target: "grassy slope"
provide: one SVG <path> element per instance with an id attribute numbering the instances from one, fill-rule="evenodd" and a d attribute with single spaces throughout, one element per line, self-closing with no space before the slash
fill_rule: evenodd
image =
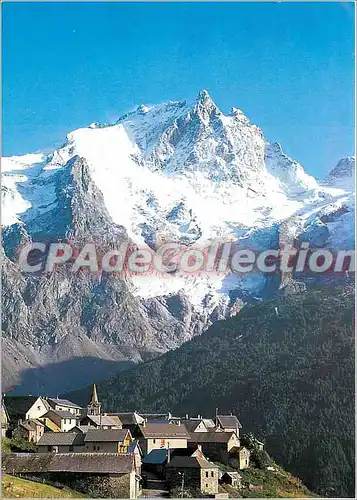
<path id="1" fill-rule="evenodd" d="M 228 493 L 230 498 L 236 498 L 240 497 L 247 498 L 309 498 L 318 496 L 307 489 L 300 479 L 293 476 L 273 461 L 270 465 L 274 467 L 275 471 L 271 471 L 266 469 L 261 469 L 253 467 L 244 470 L 240 470 L 239 473 L 242 477 L 242 483 L 245 487 L 237 489 L 225 484 L 220 486 L 220 491 Z M 222 473 L 229 471 L 234 471 L 231 467 L 215 462 L 220 469 Z M 261 491 L 250 491 L 245 485 L 250 484 L 263 487 Z"/>
<path id="2" fill-rule="evenodd" d="M 2 498 L 84 498 L 85 495 L 66 488 L 60 489 L 44 484 L 26 480 L 6 474 L 2 474 Z"/>
<path id="3" fill-rule="evenodd" d="M 274 302 L 246 308 L 236 317 L 215 324 L 203 335 L 188 342 L 178 349 L 139 366 L 99 385 L 99 395 L 106 410 L 172 411 L 178 414 L 196 414 L 214 415 L 216 406 L 222 412 L 234 411 L 242 421 L 244 432 L 251 431 L 266 441 L 268 452 L 295 476 L 299 476 L 310 489 L 326 496 L 354 496 L 354 290 L 337 289 L 310 292 L 299 296 L 289 296 Z M 87 404 L 90 388 L 70 395 L 73 400 Z"/>
<path id="4" fill-rule="evenodd" d="M 276 471 L 263 470 L 250 468 L 239 472 L 242 476 L 242 481 L 256 485 L 262 485 L 263 487 L 262 491 L 257 492 L 257 491 L 252 492 L 247 489 L 240 490 L 243 497 L 258 498 L 304 498 L 316 496 L 311 493 L 302 483 L 302 482 L 280 467 L 274 465 Z"/>

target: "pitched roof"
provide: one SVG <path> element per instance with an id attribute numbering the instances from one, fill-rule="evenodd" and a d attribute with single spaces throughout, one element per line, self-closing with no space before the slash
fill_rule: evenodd
<path id="1" fill-rule="evenodd" d="M 214 428 L 215 426 L 215 424 L 213 420 L 208 418 L 203 418 L 202 420 L 207 428 Z"/>
<path id="2" fill-rule="evenodd" d="M 61 418 L 67 418 L 74 419 L 78 419 L 79 417 L 68 411 L 60 410 L 55 410 L 51 409 L 42 417 L 40 418 L 43 418 L 49 415 L 54 414 L 58 415 Z"/>
<path id="3" fill-rule="evenodd" d="M 118 416 L 123 425 L 124 425 L 138 424 L 144 422 L 144 418 L 135 412 L 124 412 L 120 413 L 117 413 L 109 414 L 109 416 L 114 415 Z"/>
<path id="4" fill-rule="evenodd" d="M 188 432 L 194 432 L 198 426 L 199 426 L 202 421 L 198 420 L 185 420 L 181 422 L 185 425 L 185 426 Z"/>
<path id="5" fill-rule="evenodd" d="M 129 432 L 127 429 L 89 429 L 85 437 L 84 442 L 123 442 L 127 436 Z"/>
<path id="6" fill-rule="evenodd" d="M 36 431 L 38 425 L 44 427 L 44 424 L 38 420 L 36 419 L 31 419 L 21 422 L 20 426 L 30 431 Z"/>
<path id="7" fill-rule="evenodd" d="M 87 415 L 84 420 L 87 418 L 93 422 L 95 424 L 99 426 L 101 425 L 110 426 L 117 426 L 121 425 L 116 422 L 114 418 L 115 417 L 111 417 L 104 415 Z"/>
<path id="8" fill-rule="evenodd" d="M 171 418 L 171 413 L 140 413 L 140 416 L 148 421 L 156 421 L 154 420 L 167 421 Z"/>
<path id="9" fill-rule="evenodd" d="M 227 474 L 229 476 L 233 479 L 241 479 L 242 477 L 238 472 L 234 471 L 228 471 L 224 473 L 222 477 Z"/>
<path id="10" fill-rule="evenodd" d="M 146 454 L 143 459 L 143 463 L 145 464 L 160 465 L 166 462 L 168 454 L 168 450 L 166 449 L 155 449 Z"/>
<path id="11" fill-rule="evenodd" d="M 134 461 L 132 455 L 121 455 L 109 453 L 110 454 L 101 453 L 98 460 L 98 454 L 92 453 L 71 453 L 65 454 L 53 453 L 23 454 L 9 454 L 1 460 L 6 473 L 7 472 L 11 474 L 17 473 L 34 472 L 52 472 L 97 473 L 101 474 L 106 473 L 120 474 L 129 473 L 134 470 Z"/>
<path id="12" fill-rule="evenodd" d="M 213 463 L 209 462 L 205 459 L 200 457 L 184 456 L 175 456 L 167 465 L 167 467 L 180 468 L 192 468 L 215 469 L 219 468 Z"/>
<path id="13" fill-rule="evenodd" d="M 202 443 L 214 442 L 217 443 L 227 443 L 235 433 L 233 432 L 191 432 L 190 435 L 189 442 Z"/>
<path id="14" fill-rule="evenodd" d="M 145 438 L 185 438 L 189 439 L 190 436 L 186 429 L 184 425 L 180 425 L 167 423 L 151 423 L 153 422 L 144 424 L 139 426 L 142 433 Z"/>
<path id="15" fill-rule="evenodd" d="M 38 442 L 38 446 L 63 446 L 69 445 L 67 446 L 75 445 L 79 446 L 84 444 L 84 435 L 80 433 L 76 432 L 45 432 L 42 436 Z"/>
<path id="16" fill-rule="evenodd" d="M 217 415 L 217 419 L 220 424 L 223 428 L 242 428 L 242 426 L 238 419 L 235 415 Z"/>
<path id="17" fill-rule="evenodd" d="M 121 427 L 122 427 L 122 423 L 119 417 L 117 416 L 119 415 L 110 415 L 106 414 L 105 416 L 109 417 L 115 424 L 116 426 Z"/>
<path id="18" fill-rule="evenodd" d="M 48 401 L 50 404 L 64 406 L 74 408 L 81 409 L 81 407 L 74 403 L 66 399 L 54 398 L 48 398 Z"/>
<path id="19" fill-rule="evenodd" d="M 136 449 L 137 449 L 142 457 L 143 453 L 142 451 L 138 440 L 133 440 L 128 447 L 128 452 L 129 454 L 134 453 Z"/>

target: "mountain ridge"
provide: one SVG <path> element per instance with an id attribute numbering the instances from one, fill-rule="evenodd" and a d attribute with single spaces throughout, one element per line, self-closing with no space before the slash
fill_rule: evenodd
<path id="1" fill-rule="evenodd" d="M 63 362 L 76 355 L 123 361 L 137 362 L 180 345 L 203 331 L 214 321 L 236 314 L 245 304 L 273 297 L 285 290 L 296 288 L 294 276 L 268 276 L 262 273 L 181 276 L 177 273 L 154 276 L 73 275 L 68 264 L 50 275 L 24 273 L 18 265 L 18 249 L 30 241 L 69 241 L 74 244 L 92 243 L 111 249 L 120 243 L 155 250 L 166 242 L 177 242 L 188 248 L 195 246 L 204 249 L 212 242 L 232 242 L 235 247 L 263 251 L 269 248 L 278 249 L 286 243 L 299 245 L 307 239 L 313 246 L 333 249 L 353 249 L 354 200 L 351 185 L 335 186 L 328 183 L 320 184 L 295 161 L 284 154 L 279 143 L 268 144 L 258 126 L 252 124 L 242 111 L 234 109 L 230 115 L 223 115 L 206 91 L 201 91 L 193 104 L 182 101 L 150 106 L 140 106 L 111 125 L 93 125 L 68 133 L 65 144 L 50 154 L 33 154 L 3 159 L 3 288 L 6 297 L 3 319 L 5 385 L 22 384 L 20 371 L 31 369 L 36 373 L 36 391 L 46 391 L 46 367 L 56 361 Z M 70 375 L 57 390 L 71 390 L 74 378 Z M 97 376 L 88 370 L 78 382 L 78 388 L 88 376 Z M 10 357 L 17 352 L 16 367 Z"/>

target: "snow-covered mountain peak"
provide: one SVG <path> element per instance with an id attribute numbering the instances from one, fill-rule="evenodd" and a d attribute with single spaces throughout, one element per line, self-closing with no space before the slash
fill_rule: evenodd
<path id="1" fill-rule="evenodd" d="M 201 91 L 192 103 L 172 101 L 156 105 L 142 105 L 124 115 L 112 125 L 94 124 L 68 133 L 66 143 L 49 155 L 27 155 L 3 159 L 2 200 L 3 246 L 8 265 L 7 296 L 10 321 L 4 330 L 10 339 L 22 327 L 20 340 L 31 338 L 36 358 L 40 349 L 68 336 L 69 342 L 81 346 L 84 339 L 97 349 L 97 345 L 115 347 L 122 357 L 121 346 L 149 352 L 172 348 L 202 331 L 213 321 L 236 313 L 244 302 L 271 296 L 287 284 L 286 277 L 271 276 L 256 270 L 246 273 L 227 272 L 218 275 L 206 273 L 130 276 L 126 282 L 115 276 L 77 276 L 70 272 L 51 276 L 40 275 L 34 291 L 32 277 L 21 273 L 13 259 L 19 246 L 28 240 L 49 242 L 68 239 L 72 242 L 95 241 L 105 250 L 128 239 L 136 246 L 154 249 L 169 241 L 203 250 L 212 244 L 231 242 L 233 247 L 258 252 L 307 241 L 312 245 L 336 249 L 353 247 L 354 199 L 351 187 L 354 168 L 354 157 L 344 158 L 331 173 L 333 182 L 322 185 L 304 171 L 300 164 L 285 154 L 280 143 L 268 143 L 259 127 L 251 123 L 241 109 L 233 108 L 229 116 L 221 112 L 206 91 Z M 18 352 L 15 344 L 10 352 Z"/>
<path id="2" fill-rule="evenodd" d="M 332 169 L 327 178 L 328 181 L 332 182 L 339 179 L 350 179 L 354 178 L 355 174 L 355 156 L 348 156 L 341 159 L 333 169 Z"/>
<path id="3" fill-rule="evenodd" d="M 268 171 L 272 175 L 278 180 L 281 188 L 287 195 L 294 195 L 309 191 L 318 190 L 319 188 L 318 184 L 315 178 L 306 173 L 301 165 L 283 152 L 281 144 L 277 142 L 271 143 L 272 144 L 267 143 L 265 149 L 265 160 Z"/>

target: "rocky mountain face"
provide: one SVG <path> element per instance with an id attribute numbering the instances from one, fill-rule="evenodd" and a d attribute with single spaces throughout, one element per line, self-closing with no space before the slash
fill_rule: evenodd
<path id="1" fill-rule="evenodd" d="M 255 271 L 240 274 L 235 272 L 183 274 L 178 271 L 148 276 L 81 271 L 73 272 L 71 261 L 48 272 L 26 273 L 19 266 L 19 250 L 28 242 L 69 242 L 77 248 L 92 242 L 99 253 L 127 244 L 131 248 L 157 250 L 163 243 L 176 242 L 188 248 L 205 248 L 213 242 L 231 242 L 234 248 L 260 251 L 279 248 L 288 243 L 298 246 L 305 240 L 313 247 L 353 249 L 354 205 L 353 193 L 354 158 L 350 157 L 340 161 L 325 181 L 320 182 L 306 173 L 301 165 L 284 154 L 280 143 L 269 144 L 258 127 L 252 124 L 240 109 L 233 108 L 229 115 L 223 115 L 206 91 L 201 91 L 194 103 L 172 102 L 154 106 L 141 106 L 110 125 L 93 124 L 68 134 L 64 145 L 50 155 L 33 154 L 3 159 L 2 201 L 3 209 L 3 273 L 3 380 L 5 386 L 15 386 L 17 391 L 35 393 L 67 391 L 108 376 L 136 363 L 176 347 L 203 331 L 213 322 L 237 314 L 245 304 L 304 289 L 310 278 L 279 273 L 268 275 Z"/>

